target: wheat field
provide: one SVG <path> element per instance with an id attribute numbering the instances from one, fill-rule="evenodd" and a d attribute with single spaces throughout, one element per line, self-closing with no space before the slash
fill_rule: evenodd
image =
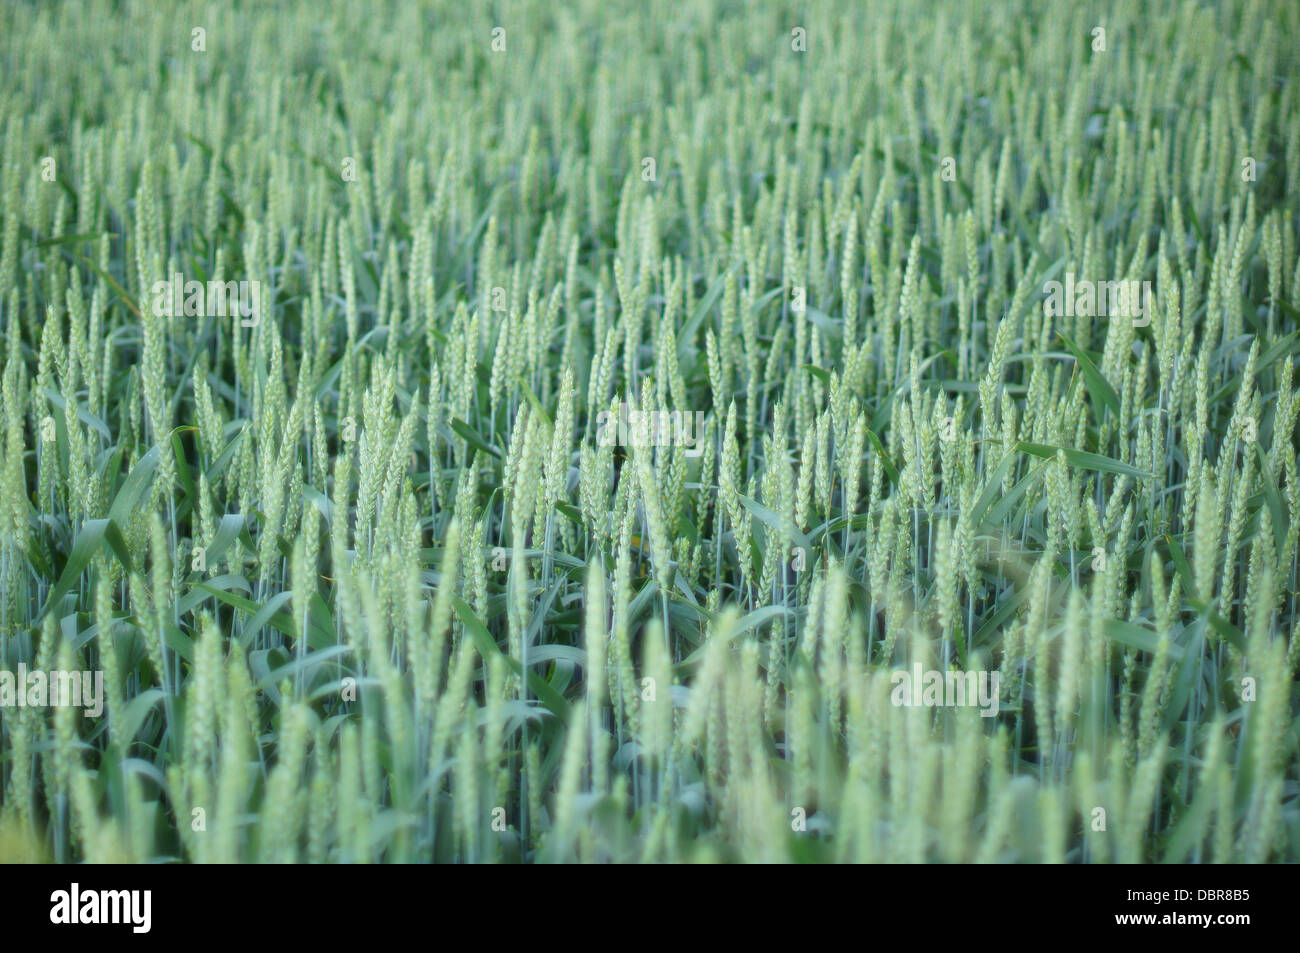
<path id="1" fill-rule="evenodd" d="M 1077 4 L 1058 0 L 743 3 L 730 0 L 339 4 L 91 1 L 0 9 L 0 862 L 850 862 L 1251 863 L 1300 861 L 1300 379 L 1300 7 L 1283 1 Z"/>

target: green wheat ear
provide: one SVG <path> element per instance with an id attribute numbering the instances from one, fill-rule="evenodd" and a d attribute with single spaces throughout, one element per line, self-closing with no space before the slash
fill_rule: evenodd
<path id="1" fill-rule="evenodd" d="M 45 864 L 51 861 L 40 842 L 12 812 L 6 812 L 0 819 L 0 863 L 11 864 Z"/>

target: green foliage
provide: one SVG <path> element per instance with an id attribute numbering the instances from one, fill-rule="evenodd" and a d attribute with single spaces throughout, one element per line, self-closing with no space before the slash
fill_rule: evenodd
<path id="1" fill-rule="evenodd" d="M 1097 24 L 1088 8 L 1062 2 L 927 0 L 884 11 L 816 0 L 802 9 L 716 2 L 431 4 L 86 3 L 6 6 L 0 14 L 0 669 L 103 671 L 105 711 L 0 706 L 0 860 L 262 862 L 838 861 L 1272 862 L 1300 860 L 1300 474 L 1297 470 L 1300 108 L 1296 5 L 1255 0 L 1156 11 L 1122 0 Z M 896 671 L 997 672 L 996 710 L 895 705 Z M 1052 282 L 1148 282 L 1153 293 L 1141 318 L 1051 305 Z M 206 291 L 199 313 L 160 314 L 176 274 Z M 255 310 L 215 302 L 209 285 L 259 299 Z"/>

